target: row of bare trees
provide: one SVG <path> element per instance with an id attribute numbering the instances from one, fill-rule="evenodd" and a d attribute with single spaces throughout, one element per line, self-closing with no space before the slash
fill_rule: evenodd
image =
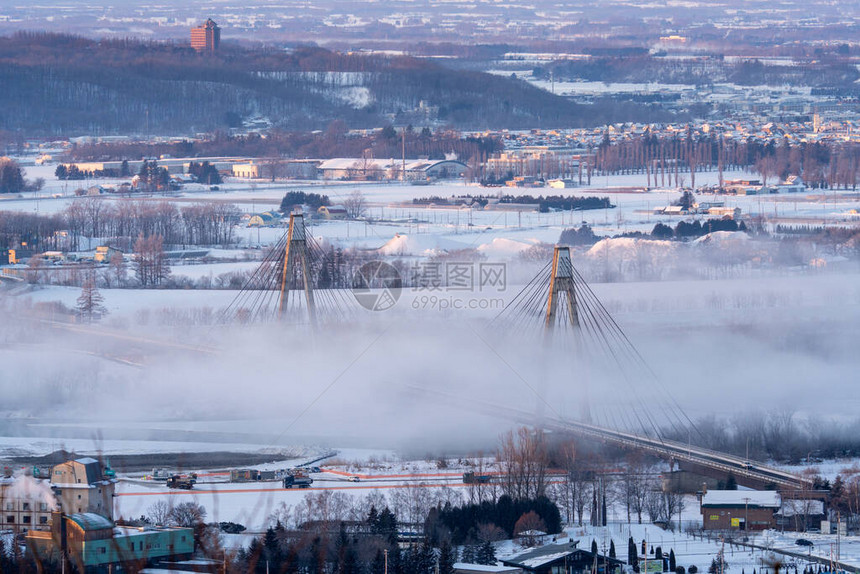
<path id="1" fill-rule="evenodd" d="M 179 208 L 176 204 L 166 201 L 120 199 L 115 201 L 96 197 L 86 197 L 73 202 L 59 214 L 47 215 L 0 212 L 0 249 L 5 250 L 26 245 L 28 249 L 43 250 L 67 250 L 74 251 L 96 247 L 92 240 L 101 240 L 123 251 L 130 251 L 138 237 L 160 236 L 166 246 L 226 246 L 235 242 L 235 226 L 239 221 L 242 212 L 233 204 L 216 202 L 193 204 Z"/>
<path id="2" fill-rule="evenodd" d="M 494 500 L 503 493 L 514 499 L 547 496 L 557 504 L 568 524 L 583 525 L 586 521 L 595 526 L 605 525 L 608 519 L 607 508 L 624 507 L 628 522 L 642 523 L 645 517 L 652 522 L 669 522 L 679 520 L 684 507 L 684 498 L 679 488 L 670 485 L 665 488 L 652 468 L 642 458 L 630 457 L 624 462 L 622 476 L 609 476 L 606 463 L 597 454 L 587 451 L 579 453 L 573 441 L 550 445 L 545 435 L 539 430 L 522 427 L 502 435 L 495 465 L 489 465 L 480 457 L 474 462 L 476 475 L 499 473 L 499 482 L 477 483 L 470 484 L 469 495 L 471 501 Z M 546 476 L 550 465 L 564 471 L 564 479 L 550 482 Z"/>
<path id="3" fill-rule="evenodd" d="M 235 205 L 217 202 L 194 204 L 179 208 L 172 202 L 122 199 L 113 202 L 96 196 L 76 200 L 58 214 L 47 215 L 0 212 L 0 250 L 5 254 L 9 248 L 40 252 L 48 250 L 72 251 L 91 249 L 100 244 L 107 244 L 122 251 L 130 251 L 150 245 L 139 240 L 158 238 L 160 252 L 166 249 L 189 246 L 227 246 L 235 241 L 235 226 L 239 221 L 241 212 Z M 30 265 L 39 276 L 42 266 L 38 260 Z M 70 284 L 81 284 L 76 277 Z M 40 282 L 37 276 L 32 282 Z"/>
<path id="4" fill-rule="evenodd" d="M 790 175 L 799 175 L 808 186 L 815 188 L 832 188 L 855 189 L 860 179 L 860 145 L 848 142 L 793 142 L 785 138 L 781 140 L 773 139 L 764 141 L 751 137 L 744 140 L 730 139 L 715 135 L 695 136 L 690 132 L 684 137 L 664 137 L 647 133 L 643 135 L 612 142 L 608 136 L 590 153 L 586 168 L 588 182 L 593 175 L 644 173 L 646 186 L 681 186 L 688 181 L 692 187 L 696 186 L 696 172 L 719 170 L 721 187 L 723 171 L 743 169 L 758 172 L 764 184 L 775 179 L 784 179 Z"/>
<path id="5" fill-rule="evenodd" d="M 239 220 L 241 212 L 234 204 L 215 202 L 194 204 L 180 208 L 168 201 L 126 200 L 108 201 L 98 197 L 87 197 L 71 203 L 61 214 L 68 230 L 71 251 L 81 248 L 79 238 L 108 238 L 115 247 L 125 250 L 130 249 L 138 236 L 160 236 L 165 244 L 173 246 L 198 245 L 230 245 L 234 240 L 234 226 Z"/>

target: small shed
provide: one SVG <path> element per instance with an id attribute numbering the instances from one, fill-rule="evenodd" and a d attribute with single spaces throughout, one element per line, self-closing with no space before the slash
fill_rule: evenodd
<path id="1" fill-rule="evenodd" d="M 318 213 L 322 216 L 327 219 L 345 219 L 347 216 L 347 210 L 342 206 L 322 206 L 318 208 Z"/>

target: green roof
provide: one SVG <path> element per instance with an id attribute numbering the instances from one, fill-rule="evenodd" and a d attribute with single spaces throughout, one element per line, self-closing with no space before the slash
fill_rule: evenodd
<path id="1" fill-rule="evenodd" d="M 77 513 L 69 515 L 69 519 L 76 523 L 85 531 L 109 529 L 113 529 L 114 525 L 110 520 L 96 513 Z"/>

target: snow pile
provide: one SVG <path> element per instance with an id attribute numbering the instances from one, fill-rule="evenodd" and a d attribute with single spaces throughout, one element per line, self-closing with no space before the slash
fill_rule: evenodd
<path id="1" fill-rule="evenodd" d="M 477 247 L 477 250 L 491 258 L 511 258 L 528 249 L 539 242 L 537 239 L 515 240 L 500 237 L 496 237 L 491 242 L 482 244 Z"/>
<path id="2" fill-rule="evenodd" d="M 356 109 L 368 108 L 374 101 L 373 95 L 367 87 L 361 86 L 354 86 L 338 90 L 333 91 L 331 95 L 344 103 Z"/>
<path id="3" fill-rule="evenodd" d="M 656 240 L 622 237 L 617 238 L 610 238 L 604 239 L 598 242 L 586 253 L 586 257 L 593 258 L 603 258 L 607 256 L 617 258 L 627 259 L 635 256 L 642 251 L 672 253 L 677 249 L 678 243 L 664 240 Z"/>
<path id="4" fill-rule="evenodd" d="M 679 259 L 678 255 L 681 244 L 670 241 L 622 237 L 604 239 L 598 242 L 585 253 L 584 258 L 607 280 L 625 278 L 632 278 L 653 280 L 662 278 L 667 271 L 676 267 Z"/>
<path id="5" fill-rule="evenodd" d="M 585 257 L 593 261 L 605 261 L 619 267 L 635 266 L 647 262 L 653 265 L 666 265 L 674 263 L 676 254 L 680 244 L 676 242 L 661 240 L 654 240 L 623 237 L 619 238 L 609 238 L 599 241 L 586 252 Z"/>
<path id="6" fill-rule="evenodd" d="M 444 252 L 470 248 L 470 245 L 433 235 L 415 235 L 397 234 L 377 250 L 380 255 L 391 256 L 405 256 L 410 255 L 417 256 L 421 255 L 426 256 L 431 256 L 438 255 Z"/>

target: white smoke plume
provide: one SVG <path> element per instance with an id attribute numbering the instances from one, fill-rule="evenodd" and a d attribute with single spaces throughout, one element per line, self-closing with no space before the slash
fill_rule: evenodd
<path id="1" fill-rule="evenodd" d="M 35 478 L 20 470 L 15 473 L 13 478 L 14 482 L 6 491 L 6 498 L 11 499 L 20 500 L 31 503 L 35 510 L 38 503 L 46 503 L 48 510 L 55 510 L 58 506 L 55 496 L 49 485 L 48 481 Z"/>

